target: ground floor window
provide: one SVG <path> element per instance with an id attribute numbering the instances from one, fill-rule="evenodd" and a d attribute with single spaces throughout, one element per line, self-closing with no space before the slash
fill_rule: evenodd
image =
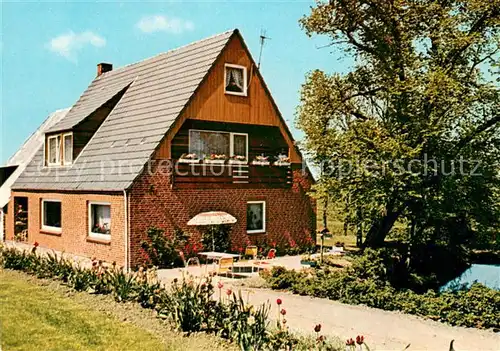
<path id="1" fill-rule="evenodd" d="M 54 231 L 59 232 L 61 231 L 61 200 L 56 200 L 42 199 L 42 229 L 50 231 Z"/>
<path id="2" fill-rule="evenodd" d="M 89 202 L 89 236 L 92 237 L 102 239 L 109 240 L 111 236 L 111 215 L 110 211 L 111 206 L 107 203 L 101 203 Z"/>
<path id="3" fill-rule="evenodd" d="M 265 201 L 248 201 L 247 204 L 247 233 L 261 233 L 265 232 L 266 211 L 265 208 Z"/>

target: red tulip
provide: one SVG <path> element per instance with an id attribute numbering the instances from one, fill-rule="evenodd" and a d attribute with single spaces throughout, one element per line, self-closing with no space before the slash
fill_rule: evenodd
<path id="1" fill-rule="evenodd" d="M 35 244 L 33 244 L 35 248 L 39 246 L 39 244 L 36 240 L 34 243 Z"/>
<path id="2" fill-rule="evenodd" d="M 226 293 L 229 297 L 232 293 L 232 290 L 231 289 L 227 289 Z"/>
<path id="3" fill-rule="evenodd" d="M 218 288 L 221 289 L 223 288 L 224 284 L 221 282 L 218 283 Z"/>
<path id="4" fill-rule="evenodd" d="M 282 301 L 279 297 L 276 301 L 277 305 L 281 305 L 282 303 Z"/>
<path id="5" fill-rule="evenodd" d="M 356 343 L 360 345 L 362 345 L 364 342 L 364 338 L 363 336 L 359 336 L 359 334 L 356 338 Z"/>
<path id="6" fill-rule="evenodd" d="M 348 346 L 354 346 L 355 344 L 354 340 L 351 338 L 349 339 L 347 339 L 346 344 Z"/>
<path id="7" fill-rule="evenodd" d="M 286 310 L 285 309 L 281 309 L 280 313 L 284 316 L 285 314 L 286 316 Z"/>
<path id="8" fill-rule="evenodd" d="M 321 331 L 321 324 L 317 324 L 314 328 L 314 330 L 317 334 L 318 333 Z"/>

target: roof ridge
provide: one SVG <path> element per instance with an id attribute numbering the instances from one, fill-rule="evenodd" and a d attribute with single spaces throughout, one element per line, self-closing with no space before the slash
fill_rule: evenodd
<path id="1" fill-rule="evenodd" d="M 214 38 L 236 32 L 239 30 L 236 28 L 228 30 L 193 42 L 165 51 L 139 61 L 125 65 L 113 70 L 106 72 L 95 78 L 100 79 L 101 77 L 105 77 L 113 74 L 135 65 L 154 59 L 163 55 L 169 54 L 175 51 L 197 44 L 207 41 Z"/>

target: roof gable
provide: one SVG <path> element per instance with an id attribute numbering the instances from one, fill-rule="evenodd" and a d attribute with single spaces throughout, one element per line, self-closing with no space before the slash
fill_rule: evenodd
<path id="1" fill-rule="evenodd" d="M 278 126 L 290 149 L 291 162 L 298 163 L 302 161 L 302 157 L 285 122 L 250 53 L 241 35 L 237 32 L 229 41 L 225 49 L 220 55 L 197 90 L 176 121 L 172 125 L 164 140 L 160 145 L 156 157 L 161 158 L 170 158 L 170 143 L 186 119 L 271 126 Z M 225 64 L 231 64 L 245 67 L 247 71 L 248 91 L 247 96 L 238 96 L 225 93 Z"/>

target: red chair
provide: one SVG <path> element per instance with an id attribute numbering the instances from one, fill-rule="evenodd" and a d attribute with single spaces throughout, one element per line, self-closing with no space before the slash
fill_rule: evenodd
<path id="1" fill-rule="evenodd" d="M 276 256 L 276 249 L 272 248 L 274 249 L 270 249 L 267 256 L 267 259 L 274 259 Z"/>

